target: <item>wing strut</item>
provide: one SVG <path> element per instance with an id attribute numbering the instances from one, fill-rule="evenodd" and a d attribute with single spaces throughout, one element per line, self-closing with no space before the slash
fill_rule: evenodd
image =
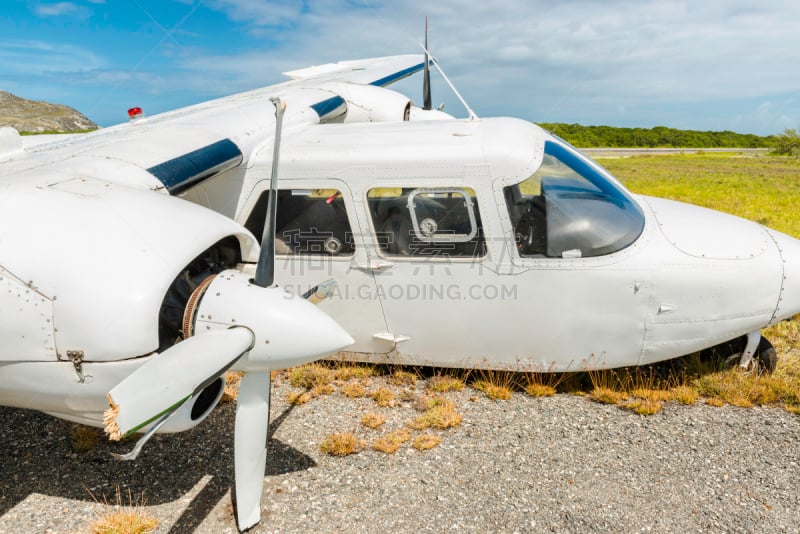
<path id="1" fill-rule="evenodd" d="M 469 106 L 465 100 L 446 75 L 435 57 L 430 56 L 430 61 L 437 69 L 449 86 L 455 95 L 466 109 L 470 120 L 477 120 L 479 118 Z M 429 52 L 426 46 L 421 43 L 420 44 L 427 57 Z"/>

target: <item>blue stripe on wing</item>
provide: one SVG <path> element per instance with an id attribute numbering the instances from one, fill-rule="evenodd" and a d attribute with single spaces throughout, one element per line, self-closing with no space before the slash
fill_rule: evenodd
<path id="1" fill-rule="evenodd" d="M 391 74 L 370 83 L 370 85 L 384 87 L 418 72 L 424 68 L 424 62 Z"/>
<path id="2" fill-rule="evenodd" d="M 211 144 L 149 168 L 147 170 L 163 183 L 169 192 L 174 195 L 179 193 L 218 173 L 238 165 L 243 159 L 242 152 L 235 143 L 226 138 Z"/>

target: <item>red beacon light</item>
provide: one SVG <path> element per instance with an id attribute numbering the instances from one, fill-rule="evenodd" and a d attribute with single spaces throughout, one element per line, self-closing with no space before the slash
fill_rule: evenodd
<path id="1" fill-rule="evenodd" d="M 141 107 L 133 107 L 127 110 L 130 122 L 133 122 L 143 118 L 144 116 L 143 111 Z"/>

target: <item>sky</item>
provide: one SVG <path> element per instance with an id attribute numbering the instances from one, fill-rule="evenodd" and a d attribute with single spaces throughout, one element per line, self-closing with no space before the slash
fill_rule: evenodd
<path id="1" fill-rule="evenodd" d="M 152 114 L 285 80 L 280 72 L 340 60 L 420 52 L 426 15 L 429 19 L 429 48 L 478 116 L 514 116 L 537 122 L 560 122 L 631 127 L 667 126 L 681 129 L 722 130 L 769 135 L 800 126 L 800 2 L 773 0 L 608 0 L 604 1 L 474 0 L 302 0 L 3 0 L 0 10 L 0 88 L 26 98 L 70 105 L 104 127 L 127 120 L 126 109 L 137 105 Z M 432 73 L 433 101 L 455 116 L 467 116 L 441 77 Z M 421 104 L 421 74 L 392 86 Z"/>

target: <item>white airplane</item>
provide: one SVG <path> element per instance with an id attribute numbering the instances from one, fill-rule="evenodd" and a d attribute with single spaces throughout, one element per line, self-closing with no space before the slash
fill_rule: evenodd
<path id="1" fill-rule="evenodd" d="M 327 355 L 353 343 L 343 357 L 374 362 L 537 371 L 571 371 L 649 364 L 742 338 L 739 365 L 774 367 L 775 353 L 759 330 L 800 312 L 800 241 L 733 216 L 676 202 L 632 195 L 610 174 L 567 143 L 526 121 L 510 118 L 457 119 L 431 107 L 427 90 L 423 109 L 385 86 L 423 69 L 427 86 L 428 55 L 409 55 L 340 62 L 290 72 L 288 82 L 149 117 L 132 107 L 128 123 L 78 136 L 21 140 L 12 129 L 0 130 L 0 358 L 0 404 L 37 410 L 68 420 L 104 427 L 115 438 L 146 430 L 132 457 L 153 432 L 179 432 L 200 423 L 220 399 L 222 374 L 228 368 L 246 370 L 238 400 L 235 432 L 236 516 L 243 530 L 259 522 L 269 404 L 269 371 Z M 331 277 L 338 285 L 313 285 Z"/>

